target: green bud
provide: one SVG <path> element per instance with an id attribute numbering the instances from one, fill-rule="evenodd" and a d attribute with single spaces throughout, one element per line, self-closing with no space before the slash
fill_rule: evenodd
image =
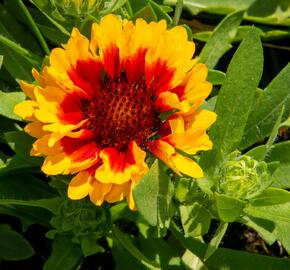
<path id="1" fill-rule="evenodd" d="M 257 161 L 249 156 L 245 155 L 240 155 L 240 152 L 236 151 L 228 155 L 228 156 L 221 166 L 218 175 L 219 193 L 225 194 L 232 197 L 243 200 L 252 198 L 256 196 L 264 190 L 270 183 L 270 178 L 268 174 L 267 163 L 263 161 Z"/>
<path id="2" fill-rule="evenodd" d="M 110 226 L 110 218 L 108 215 L 108 211 L 103 207 L 97 207 L 88 200 L 73 201 L 69 200 L 65 200 L 60 206 L 57 214 L 52 218 L 51 223 L 54 228 L 56 233 L 69 233 L 76 239 L 80 239 L 87 236 L 93 235 L 97 238 L 101 237 L 106 234 Z"/>

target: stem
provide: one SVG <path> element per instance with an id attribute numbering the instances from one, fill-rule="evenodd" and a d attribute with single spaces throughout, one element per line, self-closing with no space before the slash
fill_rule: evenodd
<path id="1" fill-rule="evenodd" d="M 204 257 L 204 261 L 205 261 L 210 258 L 217 249 L 228 227 L 228 223 L 227 223 L 220 221 L 219 225 L 216 231 L 214 236 L 211 240 L 207 249 Z"/>
<path id="2" fill-rule="evenodd" d="M 178 25 L 179 20 L 182 12 L 183 6 L 183 0 L 177 0 L 177 3 L 176 3 L 174 16 L 172 22 L 172 26 L 174 26 Z"/>
<path id="3" fill-rule="evenodd" d="M 50 49 L 49 49 L 47 44 L 39 29 L 36 24 L 28 10 L 21 0 L 16 0 L 16 2 L 21 9 L 23 13 L 27 19 L 33 32 L 38 40 L 45 54 L 48 55 L 50 54 Z"/>

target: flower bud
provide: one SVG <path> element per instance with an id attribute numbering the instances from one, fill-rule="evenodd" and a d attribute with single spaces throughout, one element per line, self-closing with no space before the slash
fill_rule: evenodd
<path id="1" fill-rule="evenodd" d="M 256 196 L 264 190 L 270 183 L 270 179 L 267 168 L 267 163 L 263 161 L 257 161 L 250 157 L 246 155 L 242 155 L 237 151 L 229 154 L 227 158 L 223 163 L 220 168 L 218 176 L 219 189 L 219 193 L 225 194 L 232 197 L 239 199 L 248 199 L 252 198 Z"/>

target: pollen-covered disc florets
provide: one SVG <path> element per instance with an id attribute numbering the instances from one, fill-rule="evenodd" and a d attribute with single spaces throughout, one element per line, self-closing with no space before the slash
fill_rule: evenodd
<path id="1" fill-rule="evenodd" d="M 83 108 L 81 108 L 88 119 L 87 128 L 95 134 L 95 140 L 99 148 L 114 147 L 120 151 L 125 150 L 130 141 L 135 141 L 141 148 L 145 147 L 146 143 L 153 135 L 157 133 L 161 125 L 159 117 L 159 111 L 154 104 L 156 98 L 154 90 L 147 88 L 144 79 L 137 82 L 128 82 L 124 75 L 117 80 L 112 80 L 107 77 L 101 85 L 101 96 L 96 96 L 91 100 L 86 99 L 82 101 Z"/>
<path id="2" fill-rule="evenodd" d="M 150 151 L 178 174 L 185 174 L 195 178 L 203 177 L 203 172 L 196 162 L 185 156 L 181 155 L 178 149 L 190 155 L 212 148 L 212 144 L 205 131 L 216 120 L 216 114 L 198 108 L 211 91 L 212 85 L 206 81 L 207 67 L 192 58 L 194 51 L 194 43 L 187 40 L 187 31 L 181 25 L 167 30 L 165 21 L 147 23 L 142 19 L 137 19 L 134 25 L 131 21 L 121 20 L 115 15 L 107 15 L 97 24 L 92 25 L 91 39 L 89 40 L 74 27 L 68 43 L 61 48 L 53 49 L 50 56 L 50 65 L 44 67 L 41 73 L 33 69 L 33 75 L 38 84 L 30 84 L 23 81 L 19 84 L 30 99 L 15 106 L 15 113 L 31 122 L 25 127 L 25 131 L 37 138 L 31 151 L 32 155 L 46 157 L 42 169 L 47 175 L 75 174 L 68 187 L 68 196 L 72 199 L 80 199 L 88 195 L 97 206 L 105 202 L 115 202 L 127 198 L 130 209 L 135 208 L 132 192 L 133 188 L 148 171 L 148 167 L 145 161 L 146 151 Z M 164 120 L 160 115 L 171 115 Z"/>

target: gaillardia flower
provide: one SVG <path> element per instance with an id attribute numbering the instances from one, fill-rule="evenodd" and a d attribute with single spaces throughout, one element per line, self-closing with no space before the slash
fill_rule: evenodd
<path id="1" fill-rule="evenodd" d="M 32 156 L 46 156 L 41 170 L 48 175 L 74 174 L 68 188 L 68 197 L 72 199 L 81 199 L 88 195 L 97 206 L 105 202 L 116 202 L 126 198 L 131 209 L 135 208 L 132 190 L 148 169 L 145 159 L 147 150 L 164 162 L 177 174 L 185 174 L 195 178 L 203 177 L 203 172 L 196 162 L 180 153 L 194 154 L 198 151 L 212 149 L 212 143 L 205 131 L 216 119 L 215 113 L 198 108 L 211 91 L 212 85 L 206 81 L 207 69 L 205 65 L 192 58 L 195 48 L 194 43 L 189 41 L 186 30 L 180 26 L 167 30 L 165 21 L 147 23 L 142 19 L 137 19 L 135 24 L 127 20 L 121 21 L 116 15 L 106 15 L 100 23 L 92 25 L 91 41 L 74 28 L 68 43 L 61 48 L 53 49 L 50 56 L 50 65 L 44 67 L 41 73 L 33 70 L 33 75 L 39 85 L 20 82 L 21 87 L 30 99 L 22 102 L 15 107 L 15 113 L 31 122 L 25 128 L 26 132 L 37 138 L 31 151 Z"/>

